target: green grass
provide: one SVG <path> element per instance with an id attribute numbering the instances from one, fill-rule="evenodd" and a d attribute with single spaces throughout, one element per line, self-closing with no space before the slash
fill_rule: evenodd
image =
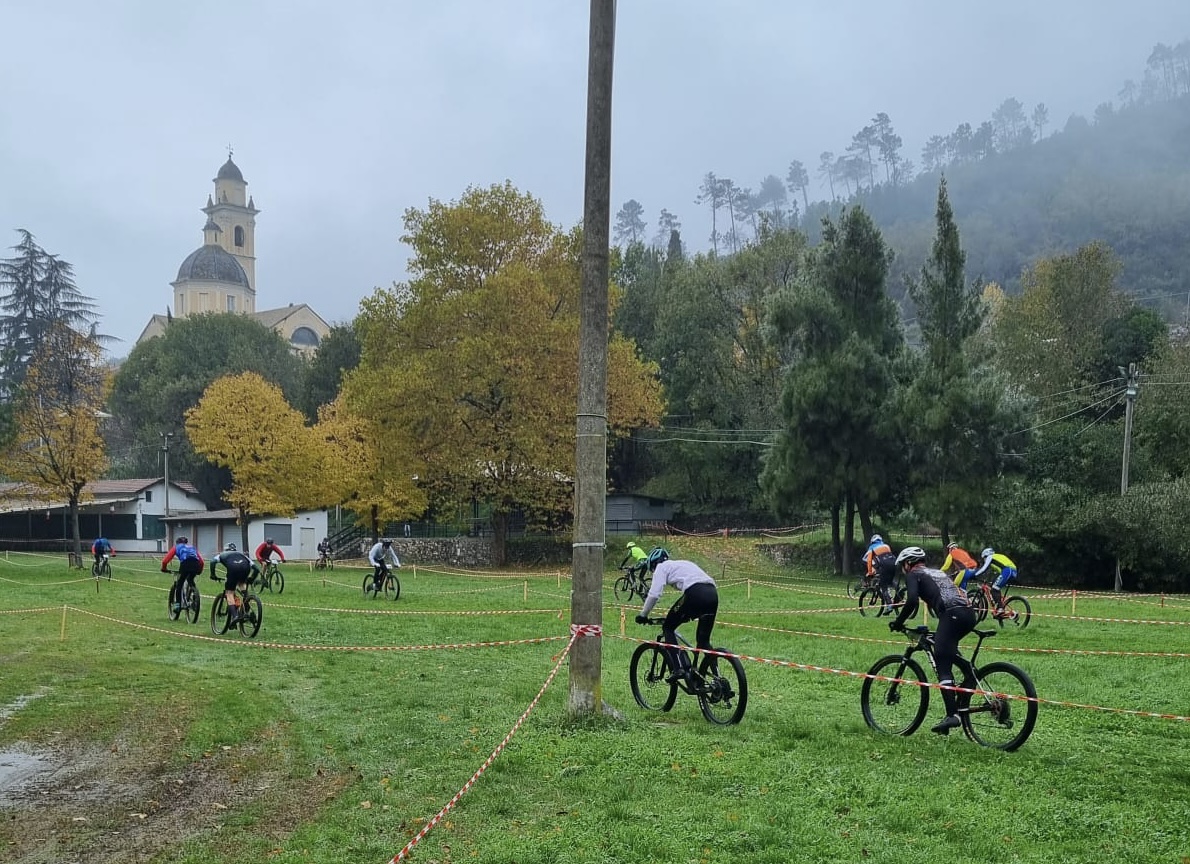
<path id="1" fill-rule="evenodd" d="M 284 595 L 264 595 L 265 620 L 257 640 L 211 636 L 206 620 L 215 583 L 202 579 L 204 614 L 196 626 L 165 618 L 167 578 L 150 563 L 117 559 L 111 584 L 78 578 L 57 562 L 16 555 L 0 562 L 0 660 L 0 748 L 25 745 L 98 757 L 122 784 L 112 800 L 66 791 L 54 839 L 61 861 L 121 848 L 140 823 L 156 862 L 383 862 L 400 850 L 478 769 L 537 695 L 566 641 L 418 650 L 342 650 L 351 647 L 435 646 L 567 636 L 569 625 L 569 576 L 551 572 L 471 574 L 405 566 L 400 602 L 364 599 L 359 569 L 317 573 L 290 565 Z M 704 721 L 695 700 L 682 694 L 670 714 L 648 714 L 633 702 L 626 674 L 634 640 L 655 635 L 627 619 L 624 639 L 610 584 L 616 559 L 606 579 L 602 695 L 624 718 L 571 719 L 568 715 L 565 665 L 512 740 L 458 805 L 417 845 L 413 859 L 426 862 L 773 862 L 1106 861 L 1182 863 L 1190 853 L 1190 728 L 1186 722 L 1043 703 L 1035 733 L 1020 751 L 1009 754 L 981 749 L 959 735 L 890 738 L 868 730 L 859 711 L 860 678 L 829 672 L 747 661 L 750 701 L 742 725 L 722 729 Z M 1035 616 L 1030 628 L 990 639 L 981 660 L 1006 659 L 1028 670 L 1043 700 L 1190 715 L 1190 678 L 1185 657 L 1077 654 L 1072 651 L 1181 653 L 1190 650 L 1190 598 L 1077 596 L 1075 615 L 1160 620 L 1183 624 L 1131 624 L 1072 619 L 1071 597 L 1030 590 Z M 879 619 L 863 618 L 847 608 L 842 579 L 767 565 L 751 541 L 698 538 L 670 544 L 673 554 L 698 559 L 722 584 L 717 642 L 741 654 L 858 673 L 905 644 Z M 22 832 L 35 823 L 11 818 L 0 808 L 0 845 L 42 862 Z M 942 712 L 935 692 L 927 725 Z M 185 831 L 169 814 L 186 813 Z"/>

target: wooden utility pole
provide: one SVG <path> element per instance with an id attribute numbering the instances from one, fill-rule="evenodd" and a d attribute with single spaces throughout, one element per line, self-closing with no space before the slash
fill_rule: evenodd
<path id="1" fill-rule="evenodd" d="M 603 553 L 605 544 L 609 237 L 610 231 L 610 183 L 611 111 L 616 0 L 591 0 L 590 17 L 583 237 L 580 310 L 580 334 L 576 431 L 575 520 L 572 564 L 571 623 L 578 628 L 602 628 Z M 569 709 L 572 714 L 592 714 L 601 710 L 601 635 L 597 632 L 580 635 L 571 652 L 569 687 Z"/>
<path id="2" fill-rule="evenodd" d="M 1130 363 L 1127 371 L 1122 367 L 1118 367 L 1119 371 L 1126 376 L 1126 388 L 1125 392 L 1126 408 L 1121 483 L 1121 496 L 1127 495 L 1129 483 L 1129 467 L 1134 406 L 1139 386 L 1139 371 L 1136 363 Z M 1120 562 L 1117 558 L 1114 588 L 1118 592 L 1123 590 L 1123 582 Z"/>

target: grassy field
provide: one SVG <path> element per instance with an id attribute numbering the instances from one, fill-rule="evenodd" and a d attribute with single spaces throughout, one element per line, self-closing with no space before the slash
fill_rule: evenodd
<path id="1" fill-rule="evenodd" d="M 424 862 L 793 862 L 1189 862 L 1190 852 L 1190 723 L 1126 712 L 1190 715 L 1190 598 L 1023 591 L 1034 601 L 1031 626 L 990 639 L 981 660 L 1009 660 L 1029 671 L 1044 701 L 1034 736 L 1015 754 L 982 749 L 959 735 L 887 737 L 866 728 L 859 707 L 859 673 L 904 644 L 880 619 L 859 617 L 838 579 L 766 563 L 751 540 L 696 539 L 670 544 L 674 556 L 698 559 L 721 583 L 721 608 L 715 643 L 777 663 L 746 662 L 751 697 L 742 725 L 717 728 L 704 720 L 694 699 L 682 694 L 670 714 L 648 714 L 633 702 L 626 668 L 636 640 L 655 635 L 622 616 L 606 579 L 602 697 L 623 716 L 576 722 L 568 718 L 566 663 L 530 710 L 568 643 L 569 574 L 554 571 L 474 573 L 405 566 L 399 602 L 364 599 L 358 568 L 319 573 L 291 564 L 284 595 L 266 595 L 264 624 L 256 640 L 211 635 L 207 615 L 216 584 L 201 578 L 204 606 L 198 625 L 166 620 L 166 578 L 152 561 L 115 559 L 114 579 L 98 585 L 54 560 L 10 553 L 0 564 L 0 757 L 27 769 L 22 783 L 0 773 L 0 860 L 15 862 L 387 862 L 457 794 L 526 714 L 515 733 L 457 805 L 416 845 L 411 858 Z M 942 714 L 935 692 L 927 725 Z"/>

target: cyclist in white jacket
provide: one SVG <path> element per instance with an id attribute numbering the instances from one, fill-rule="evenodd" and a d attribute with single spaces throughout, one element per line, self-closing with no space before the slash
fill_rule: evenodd
<path id="1" fill-rule="evenodd" d="M 388 565 L 390 561 L 394 568 L 400 568 L 400 563 L 395 551 L 392 547 L 392 540 L 385 537 L 371 547 L 368 557 L 368 561 L 374 568 L 374 589 L 379 594 L 383 589 L 384 580 L 388 573 Z"/>

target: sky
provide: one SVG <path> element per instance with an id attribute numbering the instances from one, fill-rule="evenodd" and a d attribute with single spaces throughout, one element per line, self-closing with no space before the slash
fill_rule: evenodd
<path id="1" fill-rule="evenodd" d="M 46 250 L 74 264 L 79 289 L 97 301 L 113 357 L 126 356 L 152 313 L 165 313 L 179 265 L 202 241 L 205 202 L 230 145 L 257 205 L 257 309 L 307 303 L 331 324 L 352 320 L 363 297 L 406 278 L 403 213 L 505 180 L 541 199 L 551 221 L 569 228 L 582 216 L 589 3 L 578 0 L 241 0 L 237 3 L 181 3 L 156 0 L 0 0 L 4 44 L 0 51 L 0 251 L 17 243 L 16 228 L 28 228 Z M 801 159 L 813 176 L 821 151 L 843 152 L 852 135 L 878 112 L 887 112 L 915 162 L 926 137 L 984 121 L 1006 97 L 1047 105 L 1053 128 L 1116 97 L 1125 79 L 1140 80 L 1153 45 L 1190 39 L 1189 0 L 1003 0 L 991 4 L 960 0 L 639 0 L 618 3 L 613 108 L 612 213 L 631 197 L 642 203 L 652 233 L 661 207 L 678 215 L 689 250 L 707 249 L 711 215 L 694 202 L 708 170 L 755 189 L 767 173 L 784 178 L 791 160 Z"/>

